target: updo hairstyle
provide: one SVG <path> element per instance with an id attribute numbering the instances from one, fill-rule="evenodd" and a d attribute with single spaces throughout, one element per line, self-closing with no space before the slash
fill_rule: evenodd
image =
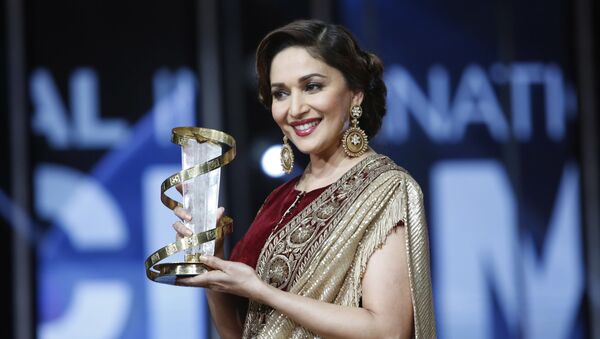
<path id="1" fill-rule="evenodd" d="M 371 139 L 380 128 L 386 109 L 386 97 L 387 91 L 383 78 L 383 65 L 377 55 L 361 50 L 352 34 L 341 25 L 327 24 L 317 20 L 299 20 L 290 23 L 271 32 L 262 40 L 257 49 L 256 56 L 256 68 L 258 79 L 259 100 L 267 109 L 271 109 L 272 97 L 270 79 L 270 69 L 273 58 L 280 52 L 288 47 L 297 46 L 304 47 L 310 55 L 339 70 L 343 75 L 349 88 L 354 91 L 361 91 L 365 94 L 362 103 L 363 113 L 359 121 L 360 126 Z"/>

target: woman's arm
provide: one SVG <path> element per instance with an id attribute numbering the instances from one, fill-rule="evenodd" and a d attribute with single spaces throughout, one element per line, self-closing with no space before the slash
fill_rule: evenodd
<path id="1" fill-rule="evenodd" d="M 408 273 L 404 229 L 398 228 L 388 236 L 382 248 L 376 251 L 369 260 L 362 284 L 362 307 L 346 307 L 324 302 L 282 291 L 263 282 L 249 266 L 239 263 L 227 261 L 214 257 L 202 257 L 202 262 L 215 269 L 202 275 L 180 280 L 180 284 L 207 287 L 214 291 L 230 293 L 253 299 L 260 303 L 268 305 L 286 315 L 295 322 L 319 336 L 331 338 L 410 338 L 413 326 L 413 315 Z"/>
<path id="2" fill-rule="evenodd" d="M 207 288 L 206 294 L 211 316 L 221 339 L 236 338 L 240 338 L 242 335 L 244 319 L 241 318 L 239 311 L 247 300 L 231 294 L 213 291 Z"/>

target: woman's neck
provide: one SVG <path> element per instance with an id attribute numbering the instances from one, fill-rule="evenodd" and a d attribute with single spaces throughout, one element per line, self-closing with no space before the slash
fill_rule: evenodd
<path id="1" fill-rule="evenodd" d="M 331 154 L 326 156 L 314 154 L 310 154 L 310 162 L 298 183 L 297 188 L 302 191 L 309 191 L 330 185 L 336 181 L 341 177 L 356 164 L 362 160 L 367 156 L 375 152 L 370 148 L 364 155 L 354 158 L 350 158 L 345 155 L 342 147 L 340 147 Z"/>

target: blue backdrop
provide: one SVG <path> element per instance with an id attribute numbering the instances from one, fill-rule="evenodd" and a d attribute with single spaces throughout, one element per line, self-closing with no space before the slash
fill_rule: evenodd
<path id="1" fill-rule="evenodd" d="M 440 338 L 579 338 L 584 335 L 582 314 L 585 285 L 581 225 L 579 165 L 576 156 L 578 115 L 568 34 L 570 25 L 567 4 L 559 1 L 497 2 L 466 1 L 456 2 L 433 1 L 419 2 L 381 0 L 369 2 L 347 0 L 341 4 L 342 21 L 372 50 L 381 56 L 386 66 L 386 83 L 388 87 L 388 113 L 375 143 L 376 150 L 389 155 L 413 174 L 422 185 L 426 196 L 431 237 L 435 304 Z"/>
<path id="2" fill-rule="evenodd" d="M 385 77 L 388 88 L 388 111 L 382 130 L 371 145 L 410 171 L 424 189 L 429 220 L 436 313 L 440 338 L 583 338 L 586 333 L 583 310 L 585 275 L 581 240 L 580 179 L 577 146 L 578 111 L 570 45 L 570 26 L 567 1 L 490 2 L 472 1 L 368 1 L 349 0 L 336 2 L 335 17 L 357 35 L 363 46 L 380 55 L 386 67 Z M 33 218 L 43 230 L 37 246 L 37 289 L 38 333 L 39 338 L 202 338 L 208 336 L 209 319 L 201 290 L 157 285 L 146 280 L 142 263 L 148 254 L 173 240 L 173 215 L 159 202 L 159 183 L 180 168 L 179 147 L 168 142 L 172 126 L 203 125 L 198 116 L 199 95 L 208 84 L 198 84 L 195 7 L 187 3 L 140 6 L 109 2 L 99 5 L 34 3 L 30 7 L 28 79 L 31 114 Z M 255 178 L 252 185 L 261 186 L 247 205 L 260 205 L 264 191 L 277 183 L 267 178 Z M 267 114 L 248 111 L 254 123 L 275 127 Z M 240 81 L 255 87 L 250 77 L 240 75 Z M 252 22 L 254 13 L 242 13 L 243 18 Z M 239 32 L 261 36 L 267 32 Z M 251 135 L 249 142 L 262 138 Z"/>

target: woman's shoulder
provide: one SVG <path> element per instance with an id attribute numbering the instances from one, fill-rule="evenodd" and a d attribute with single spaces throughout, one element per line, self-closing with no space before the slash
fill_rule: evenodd
<path id="1" fill-rule="evenodd" d="M 378 154 L 372 158 L 384 164 L 386 170 L 381 173 L 390 177 L 394 177 L 404 182 L 406 189 L 417 192 L 419 195 L 423 195 L 419 184 L 415 178 L 411 174 L 407 169 L 398 164 L 391 158 L 385 155 Z"/>

